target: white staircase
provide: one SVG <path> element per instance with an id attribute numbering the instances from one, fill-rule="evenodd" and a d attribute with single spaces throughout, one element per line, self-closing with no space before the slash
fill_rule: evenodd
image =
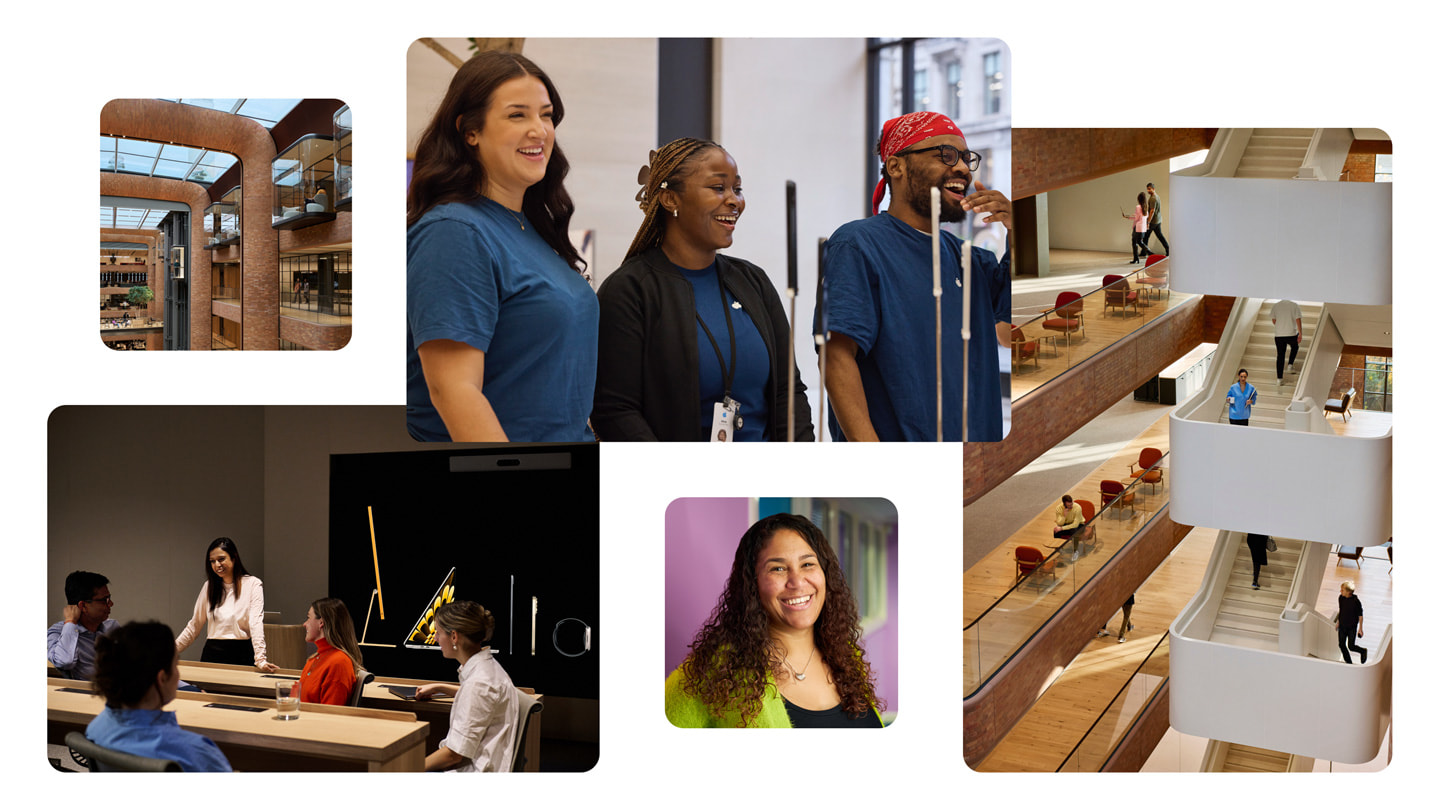
<path id="1" fill-rule="evenodd" d="M 1316 131 L 1312 129 L 1285 129 L 1253 129 L 1233 177 L 1280 179 L 1293 179 L 1298 175 Z"/>
<path id="2" fill-rule="evenodd" d="M 1250 418 L 1250 426 L 1285 429 L 1285 411 L 1295 393 L 1295 387 L 1309 354 L 1316 332 L 1322 308 L 1320 304 L 1301 303 L 1302 341 L 1294 363 L 1294 372 L 1287 371 L 1282 382 L 1277 383 L 1275 376 L 1275 324 L 1271 324 L 1270 313 L 1275 301 L 1264 303 L 1256 318 L 1239 365 L 1234 369 L 1223 371 L 1233 381 L 1240 367 L 1247 369 L 1250 383 L 1257 388 L 1258 396 Z M 1222 407 L 1217 422 L 1228 423 L 1228 407 Z"/>
<path id="3" fill-rule="evenodd" d="M 1257 590 L 1251 587 L 1253 568 L 1248 544 L 1241 542 L 1232 563 L 1209 641 L 1262 650 L 1279 650 L 1279 620 L 1287 602 L 1304 541 L 1276 537 L 1277 551 L 1267 553 L 1267 564 L 1261 570 L 1259 578 L 1261 588 Z"/>

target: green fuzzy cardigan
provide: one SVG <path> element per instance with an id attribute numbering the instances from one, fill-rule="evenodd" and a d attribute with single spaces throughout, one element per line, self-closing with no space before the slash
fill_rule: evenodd
<path id="1" fill-rule="evenodd" d="M 682 669 L 678 668 L 665 679 L 665 713 L 672 725 L 681 728 L 735 728 L 739 726 L 740 716 L 738 712 L 728 712 L 723 715 L 717 715 L 700 698 L 684 692 Z M 759 714 L 750 720 L 749 728 L 793 728 L 783 700 L 774 681 L 773 675 L 767 674 L 766 685 Z M 878 719 L 880 713 L 872 707 Z"/>

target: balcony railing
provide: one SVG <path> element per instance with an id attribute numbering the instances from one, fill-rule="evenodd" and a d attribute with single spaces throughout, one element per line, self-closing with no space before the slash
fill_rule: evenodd
<path id="1" fill-rule="evenodd" d="M 1101 772 L 1136 721 L 1151 704 L 1169 677 L 1169 634 L 1165 633 L 1092 725 L 1080 742 L 1074 747 L 1056 772 Z"/>
<path id="2" fill-rule="evenodd" d="M 1052 308 L 1011 328 L 1011 396 L 1017 400 L 1150 323 L 1176 306 L 1195 296 L 1172 292 L 1168 286 L 1168 259 L 1164 259 L 1147 268 L 1134 271 L 1108 286 L 1093 290 L 1059 309 Z"/>
<path id="3" fill-rule="evenodd" d="M 1032 571 L 1019 577 L 1016 583 L 963 630 L 964 656 L 964 694 L 970 696 L 1024 647 L 1112 558 L 1132 541 L 1169 502 L 1168 487 L 1158 486 L 1138 477 L 1107 504 L 1071 538 L 1043 559 Z M 1169 469 L 1169 453 L 1147 470 L 1152 472 Z M 1127 511 L 1134 511 L 1128 520 L 1119 517 Z"/>
<path id="4" fill-rule="evenodd" d="M 281 290 L 280 315 L 323 324 L 348 324 L 351 320 L 351 293 L 347 291 L 330 294 L 320 294 L 313 292 Z"/>

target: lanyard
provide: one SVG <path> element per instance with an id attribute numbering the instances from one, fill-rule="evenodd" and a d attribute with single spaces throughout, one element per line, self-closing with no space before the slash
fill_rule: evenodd
<path id="1" fill-rule="evenodd" d="M 730 359 L 729 369 L 726 373 L 724 358 L 718 343 L 701 316 L 697 306 L 696 315 L 697 321 L 709 340 L 716 355 L 718 363 L 724 376 L 724 398 L 729 401 L 735 374 L 736 355 L 735 342 L 735 334 L 730 313 L 730 307 L 726 299 L 724 285 L 717 266 L 716 274 L 729 337 Z"/>

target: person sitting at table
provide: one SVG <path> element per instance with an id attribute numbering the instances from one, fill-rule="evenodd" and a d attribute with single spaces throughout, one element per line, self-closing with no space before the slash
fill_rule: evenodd
<path id="1" fill-rule="evenodd" d="M 208 623 L 208 639 L 202 651 L 201 661 L 245 666 L 253 663 L 256 670 L 275 673 L 277 667 L 267 661 L 263 624 L 264 598 L 261 580 L 247 573 L 235 542 L 227 537 L 219 537 L 210 543 L 206 553 L 206 581 L 200 590 L 192 617 L 176 641 L 177 651 L 183 652 Z"/>
<path id="2" fill-rule="evenodd" d="M 426 771 L 451 770 L 474 772 L 509 772 L 512 766 L 516 725 L 520 721 L 518 694 L 509 676 L 492 656 L 487 642 L 493 632 L 495 621 L 492 613 L 473 601 L 459 601 L 440 606 L 434 617 L 436 636 L 443 656 L 460 661 L 459 684 L 428 684 L 417 688 L 416 698 L 424 700 L 439 695 L 455 697 L 450 714 L 448 734 L 438 749 L 425 758 Z"/>
<path id="3" fill-rule="evenodd" d="M 102 747 L 144 757 L 172 760 L 185 772 L 230 772 L 232 768 L 224 755 L 213 741 L 199 734 L 180 728 L 175 713 L 162 708 L 175 699 L 180 680 L 179 659 L 173 633 L 168 626 L 158 622 L 131 622 L 100 637 L 96 644 L 94 685 L 105 698 L 105 707 L 86 728 L 86 737 Z"/>
<path id="4" fill-rule="evenodd" d="M 96 639 L 112 632 L 119 627 L 119 623 L 109 618 L 113 604 L 108 587 L 108 578 L 98 573 L 78 570 L 67 575 L 64 586 L 66 601 L 61 620 L 50 627 L 47 633 L 48 660 L 64 678 L 89 681 L 94 671 Z"/>
<path id="5" fill-rule="evenodd" d="M 363 664 L 350 615 L 342 600 L 326 597 L 311 603 L 304 625 L 306 642 L 315 643 L 317 650 L 305 663 L 299 682 L 299 697 L 303 702 L 348 705 L 356 680 L 356 670 Z"/>

